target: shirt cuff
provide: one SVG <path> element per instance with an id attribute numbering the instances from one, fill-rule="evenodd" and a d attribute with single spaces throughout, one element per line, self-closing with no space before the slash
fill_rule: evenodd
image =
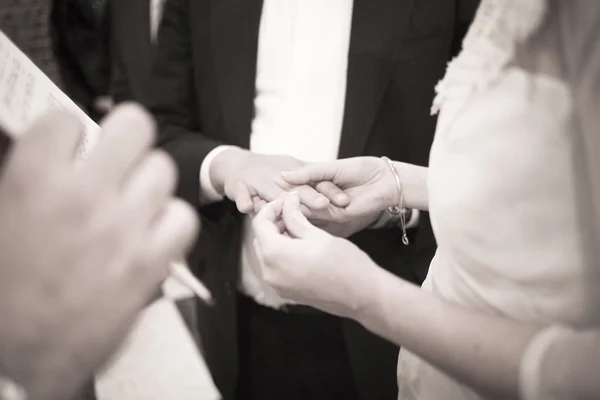
<path id="1" fill-rule="evenodd" d="M 406 228 L 409 229 L 417 227 L 419 223 L 420 217 L 420 211 L 417 209 L 411 209 L 411 216 L 409 220 L 406 225 Z"/>
<path id="2" fill-rule="evenodd" d="M 200 192 L 199 194 L 201 203 L 208 203 L 217 202 L 223 200 L 224 195 L 217 192 L 212 183 L 210 177 L 210 166 L 215 157 L 224 151 L 233 148 L 238 148 L 235 146 L 222 145 L 217 147 L 207 154 L 201 165 L 199 174 L 200 188 Z"/>

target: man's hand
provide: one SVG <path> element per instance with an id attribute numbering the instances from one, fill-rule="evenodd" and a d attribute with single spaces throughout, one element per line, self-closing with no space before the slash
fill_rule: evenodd
<path id="1" fill-rule="evenodd" d="M 108 117 L 103 127 L 104 131 L 96 148 L 83 163 L 75 163 L 74 157 L 81 138 L 82 127 L 75 117 L 64 113 L 51 115 L 40 120 L 27 132 L 15 140 L 0 175 L 0 329 L 0 371 L 25 387 L 31 399 L 69 399 L 108 358 L 128 331 L 137 314 L 156 295 L 172 261 L 181 259 L 194 239 L 198 226 L 195 214 L 190 207 L 172 197 L 177 174 L 172 162 L 163 152 L 150 150 L 154 137 L 154 127 L 149 117 L 135 106 L 124 106 Z"/>
<path id="2" fill-rule="evenodd" d="M 302 161 L 289 156 L 262 155 L 239 149 L 228 149 L 219 154 L 212 162 L 210 168 L 210 178 L 213 185 L 218 192 L 223 194 L 236 203 L 238 210 L 243 213 L 257 213 L 267 203 L 292 190 L 298 193 L 304 213 L 309 215 L 311 210 L 323 210 L 330 205 L 336 207 L 345 207 L 348 203 L 348 197 L 331 182 L 326 182 L 322 185 L 325 194 L 319 192 L 309 185 L 290 185 L 281 178 L 281 172 L 295 170 L 305 165 Z"/>

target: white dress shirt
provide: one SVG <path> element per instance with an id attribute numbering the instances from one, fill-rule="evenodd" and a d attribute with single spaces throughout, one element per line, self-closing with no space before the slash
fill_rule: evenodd
<path id="1" fill-rule="evenodd" d="M 344 112 L 347 72 L 352 16 L 353 0 L 264 0 L 258 42 L 255 112 L 250 140 L 250 150 L 256 153 L 279 155 L 286 154 L 307 162 L 325 162 L 337 159 Z M 277 308 L 290 302 L 280 297 L 263 281 L 260 264 L 253 247 L 254 238 L 248 218 L 245 222 L 242 250 L 240 290 L 261 304 Z M 217 201 L 224 197 L 215 191 L 209 176 L 210 164 L 214 157 L 229 146 L 220 146 L 211 152 L 204 160 L 200 171 L 201 195 L 204 200 Z"/>
<path id="2" fill-rule="evenodd" d="M 165 0 L 150 0 L 150 36 L 153 43 L 156 39 L 156 38 L 162 17 L 164 6 Z"/>

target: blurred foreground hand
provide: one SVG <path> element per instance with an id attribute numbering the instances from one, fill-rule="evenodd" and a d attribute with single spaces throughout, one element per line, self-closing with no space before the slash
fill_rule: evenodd
<path id="1" fill-rule="evenodd" d="M 153 122 L 138 106 L 126 105 L 116 109 L 103 123 L 103 134 L 94 150 L 82 164 L 73 161 L 84 129 L 76 118 L 66 113 L 56 113 L 40 119 L 24 134 L 16 138 L 0 172 L 0 372 L 24 387 L 31 399 L 70 399 L 116 349 L 132 325 L 138 312 L 155 297 L 172 261 L 181 259 L 195 238 L 199 226 L 192 208 L 172 197 L 176 181 L 175 165 L 165 154 L 151 148 L 155 135 Z"/>

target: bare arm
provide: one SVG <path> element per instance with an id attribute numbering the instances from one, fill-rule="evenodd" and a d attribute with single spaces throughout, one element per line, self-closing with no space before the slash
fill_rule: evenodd
<path id="1" fill-rule="evenodd" d="M 394 165 L 401 179 L 406 203 L 407 207 L 420 210 L 427 211 L 429 208 L 429 202 L 427 186 L 428 182 L 428 167 L 424 167 L 401 162 L 394 162 Z M 390 180 L 390 193 L 395 198 L 397 190 L 395 182 Z"/>
<path id="2" fill-rule="evenodd" d="M 366 306 L 357 313 L 356 317 L 364 326 L 413 352 L 451 376 L 494 398 L 523 398 L 529 400 L 582 399 L 597 399 L 600 395 L 600 326 L 584 331 L 538 326 L 488 316 L 467 310 L 443 301 L 405 282 L 378 268 L 370 268 L 362 286 L 371 288 L 364 296 Z M 578 159 L 577 171 L 578 189 L 578 201 L 584 221 L 582 228 L 585 232 L 582 248 L 588 256 L 591 286 L 596 289 L 598 282 L 598 273 L 600 230 L 600 116 L 597 109 L 600 104 L 600 49 L 597 32 L 600 7 L 595 3 L 582 0 L 559 5 L 563 26 L 565 56 L 575 107 L 576 129 L 573 133 Z M 407 167 L 397 163 L 397 168 L 401 171 Z M 398 304 L 411 304 L 411 307 L 399 307 Z"/>
<path id="3" fill-rule="evenodd" d="M 530 325 L 521 322 L 492 317 L 456 306 L 441 300 L 411 284 L 404 282 L 383 269 L 375 267 L 364 269 L 370 271 L 367 276 L 363 276 L 363 288 L 369 288 L 362 306 L 354 317 L 371 331 L 409 350 L 454 378 L 470 386 L 482 394 L 494 399 L 520 398 L 523 382 L 527 387 L 535 374 L 538 387 L 530 389 L 536 393 L 528 399 L 596 399 L 600 393 L 600 381 L 597 374 L 600 369 L 600 331 L 561 331 L 544 351 L 529 355 L 537 371 L 522 371 L 521 363 L 526 352 L 536 352 L 531 343 L 549 327 Z M 519 376 L 524 372 L 533 372 L 533 375 Z M 398 304 L 411 304 L 411 307 L 399 307 Z"/>
<path id="4" fill-rule="evenodd" d="M 522 356 L 531 339 L 542 327 L 530 326 L 511 321 L 491 317 L 464 309 L 443 301 L 413 285 L 401 280 L 388 272 L 374 266 L 363 270 L 369 271 L 363 278 L 363 287 L 370 289 L 363 296 L 365 307 L 360 308 L 354 317 L 368 329 L 409 350 L 448 374 L 487 395 L 504 399 L 517 397 L 519 388 L 519 368 Z M 411 307 L 399 307 L 398 304 L 411 304 Z"/>

